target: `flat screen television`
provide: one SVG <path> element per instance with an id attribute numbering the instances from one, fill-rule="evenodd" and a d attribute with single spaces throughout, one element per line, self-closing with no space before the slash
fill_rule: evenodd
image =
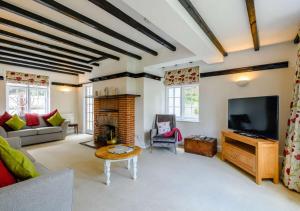
<path id="1" fill-rule="evenodd" d="M 240 98 L 234 99 L 229 99 L 228 104 L 228 128 L 234 130 L 238 132 L 249 134 L 260 137 L 265 138 L 278 139 L 278 133 L 279 111 L 279 96 L 265 96 L 263 97 Z"/>

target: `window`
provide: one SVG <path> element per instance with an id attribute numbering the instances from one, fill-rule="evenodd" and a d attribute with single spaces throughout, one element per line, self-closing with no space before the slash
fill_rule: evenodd
<path id="1" fill-rule="evenodd" d="M 179 86 L 167 87 L 167 103 L 166 101 L 167 108 L 167 112 L 170 114 L 175 114 L 178 121 L 199 121 L 199 86 L 197 85 L 185 85 L 183 86 Z"/>
<path id="2" fill-rule="evenodd" d="M 85 86 L 85 117 L 86 133 L 92 134 L 93 132 L 93 125 L 94 123 L 93 118 L 94 120 L 93 114 L 94 116 L 93 109 L 94 105 L 93 94 L 93 87 L 91 86 Z"/>
<path id="3" fill-rule="evenodd" d="M 48 87 L 46 86 L 30 85 L 25 84 L 7 83 L 7 111 L 12 114 L 24 115 L 26 113 L 33 113 L 44 114 L 48 112 L 49 102 L 48 91 Z"/>

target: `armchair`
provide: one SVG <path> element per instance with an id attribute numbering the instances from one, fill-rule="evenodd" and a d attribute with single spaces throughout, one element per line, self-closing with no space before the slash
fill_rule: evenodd
<path id="1" fill-rule="evenodd" d="M 173 147 L 174 149 L 175 154 L 177 154 L 177 150 L 176 150 L 178 143 L 178 132 L 175 132 L 173 137 L 170 137 L 166 138 L 162 135 L 159 135 L 158 132 L 158 128 L 157 123 L 160 122 L 170 122 L 170 128 L 171 130 L 176 127 L 176 119 L 175 115 L 169 115 L 161 114 L 157 114 L 155 120 L 153 129 L 151 129 L 150 134 L 150 149 L 152 153 L 153 146 L 154 147 Z"/>

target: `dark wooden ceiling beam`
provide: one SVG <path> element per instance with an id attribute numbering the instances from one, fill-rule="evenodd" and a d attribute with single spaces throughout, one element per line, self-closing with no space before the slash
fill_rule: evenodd
<path id="1" fill-rule="evenodd" d="M 67 55 L 54 52 L 31 46 L 15 42 L 3 39 L 0 38 L 0 43 L 6 44 L 18 47 L 20 47 L 25 49 L 34 51 L 44 53 L 48 55 L 56 56 L 61 58 L 65 58 L 76 62 L 79 62 L 88 64 L 88 61 L 84 60 L 74 57 Z"/>
<path id="2" fill-rule="evenodd" d="M 70 8 L 63 5 L 53 0 L 33 0 L 44 5 L 45 6 L 72 18 L 95 29 L 106 34 L 126 43 L 146 52 L 155 56 L 159 55 L 158 54 L 157 52 L 133 40 L 97 22 L 93 20 L 88 17 L 81 14 L 75 11 Z"/>
<path id="3" fill-rule="evenodd" d="M 117 60 L 121 59 L 119 57 L 106 53 L 102 51 L 85 46 L 78 43 L 73 42 L 69 40 L 64 39 L 60 37 L 47 33 L 43 31 L 38 30 L 25 25 L 14 22 L 10 20 L 6 19 L 0 17 L 0 23 L 5 25 L 19 29 L 21 29 L 38 35 L 43 36 L 48 38 L 70 46 L 75 47 L 79 49 L 85 50 L 85 51 L 100 55 L 104 56 L 111 59 Z"/>
<path id="4" fill-rule="evenodd" d="M 288 61 L 284 61 L 284 62 L 271 63 L 267 64 L 257 65 L 253 66 L 241 67 L 223 70 L 217 71 L 200 73 L 200 77 L 202 78 L 209 77 L 225 75 L 231 74 L 235 74 L 240 73 L 257 71 L 270 70 L 285 68 L 287 68 L 289 64 Z"/>
<path id="5" fill-rule="evenodd" d="M 6 2 L 0 0 L 0 8 L 2 9 L 16 14 L 31 20 L 47 26 L 58 30 L 77 37 L 86 40 L 95 44 L 120 53 L 136 59 L 140 60 L 143 58 L 140 56 L 135 54 L 108 43 L 101 40 L 88 35 L 56 22 L 26 10 Z"/>
<path id="6" fill-rule="evenodd" d="M 87 71 L 88 70 L 92 70 L 92 67 L 80 64 L 77 63 L 64 60 L 51 57 L 43 55 L 30 52 L 21 50 L 20 49 L 16 49 L 4 46 L 0 46 L 0 50 L 2 50 L 15 53 L 33 57 L 40 58 L 56 62 L 63 63 L 71 65 L 78 67 L 82 67 L 83 68 Z"/>
<path id="7" fill-rule="evenodd" d="M 0 60 L 0 63 L 3 64 L 17 66 L 33 69 L 43 70 L 45 71 L 54 72 L 58 73 L 71 75 L 78 76 L 78 74 L 76 73 L 67 72 L 59 71 L 52 69 L 40 67 L 36 66 L 28 65 L 20 63 L 11 62 Z"/>
<path id="8" fill-rule="evenodd" d="M 193 5 L 190 0 L 179 0 L 180 3 L 186 10 L 199 26 L 211 41 L 223 56 L 227 56 L 228 54 L 223 47 L 217 38 L 206 23 L 197 10 Z"/>
<path id="9" fill-rule="evenodd" d="M 82 87 L 82 84 L 73 84 L 67 83 L 55 82 L 51 82 L 51 85 L 62 86 L 75 87 L 75 88 L 78 87 Z"/>
<path id="10" fill-rule="evenodd" d="M 97 58 L 86 54 L 84 54 L 80 52 L 74 51 L 70 49 L 65 48 L 58 46 L 50 44 L 36 40 L 22 36 L 14 33 L 3 30 L 0 29 L 0 33 L 1 35 L 16 39 L 22 41 L 24 41 L 38 45 L 52 49 L 57 50 L 68 53 L 83 57 L 91 59 L 95 59 Z"/>
<path id="11" fill-rule="evenodd" d="M 300 41 L 299 35 L 297 34 L 294 40 L 294 44 L 298 44 Z"/>
<path id="12" fill-rule="evenodd" d="M 64 71 L 65 72 L 69 72 L 81 74 L 84 74 L 84 72 L 73 70 L 68 69 L 59 67 L 54 67 L 52 66 L 39 63 L 31 62 L 18 59 L 5 57 L 2 57 L 2 54 L 0 57 L 0 60 L 4 60 L 4 61 L 20 63 L 30 65 L 37 66 L 45 68 L 60 70 Z"/>
<path id="13" fill-rule="evenodd" d="M 258 31 L 257 27 L 256 16 L 255 9 L 254 0 L 245 0 L 246 2 L 247 11 L 249 20 L 250 27 L 253 41 L 255 51 L 258 51 L 260 47 L 259 40 Z"/>
<path id="14" fill-rule="evenodd" d="M 93 59 L 89 61 L 89 63 L 93 63 L 98 62 L 105 60 L 105 58 L 103 57 L 98 57 L 100 58 Z"/>
<path id="15" fill-rule="evenodd" d="M 144 34 L 150 38 L 154 40 L 167 48 L 172 51 L 176 51 L 176 47 L 147 28 L 143 25 L 138 22 L 134 19 L 129 16 L 118 8 L 113 5 L 109 2 L 105 0 L 88 0 L 91 2 L 104 10 L 114 16 L 132 27 L 137 30 Z"/>
<path id="16" fill-rule="evenodd" d="M 32 61 L 40 63 L 47 64 L 54 66 L 58 66 L 65 67 L 71 70 L 77 70 L 85 72 L 91 72 L 91 70 L 87 70 L 82 68 L 72 66 L 59 63 L 49 61 L 38 59 L 31 57 L 24 56 L 19 54 L 14 54 L 6 52 L 2 50 L 1 51 L 1 46 L 0 48 L 0 55 L 3 56 L 10 57 L 18 59 L 29 60 L 27 61 Z"/>

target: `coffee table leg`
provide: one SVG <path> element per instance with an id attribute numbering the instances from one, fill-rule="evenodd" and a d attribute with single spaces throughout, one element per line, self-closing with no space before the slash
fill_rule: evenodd
<path id="1" fill-rule="evenodd" d="M 134 180 L 137 178 L 137 156 L 136 156 L 132 158 L 133 162 L 133 175 L 132 176 Z"/>
<path id="2" fill-rule="evenodd" d="M 104 171 L 106 179 L 106 185 L 109 185 L 110 183 L 110 165 L 111 165 L 110 161 L 106 160 L 104 162 Z"/>
<path id="3" fill-rule="evenodd" d="M 128 159 L 127 162 L 127 169 L 130 170 L 131 166 L 131 159 Z"/>

